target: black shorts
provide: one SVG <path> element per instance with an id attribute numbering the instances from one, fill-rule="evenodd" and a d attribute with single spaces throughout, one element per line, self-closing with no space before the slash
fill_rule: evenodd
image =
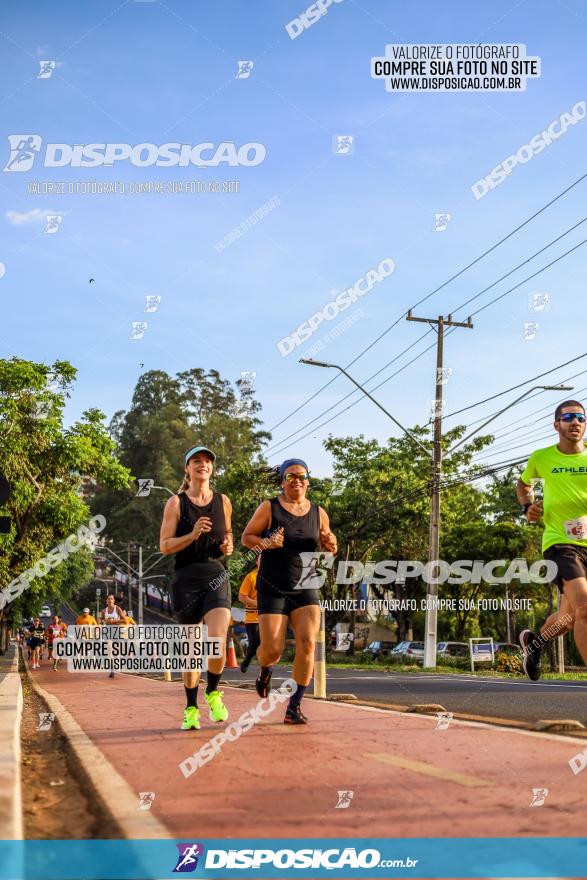
<path id="1" fill-rule="evenodd" d="M 313 605 L 319 606 L 319 594 L 317 590 L 300 590 L 280 591 L 277 589 L 259 585 L 259 580 L 257 580 L 257 592 L 258 614 L 280 614 L 288 617 L 298 608 Z"/>
<path id="2" fill-rule="evenodd" d="M 40 647 L 44 645 L 44 639 L 40 638 L 36 638 L 34 637 L 30 639 L 30 647 L 34 649 Z"/>
<path id="3" fill-rule="evenodd" d="M 214 561 L 193 563 L 177 570 L 172 580 L 171 587 L 174 611 L 180 623 L 188 625 L 201 623 L 205 615 L 214 608 L 231 608 L 231 595 L 229 578 L 226 569 L 220 562 Z"/>
<path id="4" fill-rule="evenodd" d="M 559 569 L 553 581 L 564 592 L 563 580 L 571 580 L 582 577 L 587 579 L 587 547 L 570 544 L 555 544 L 546 549 L 543 553 L 544 559 L 554 561 Z"/>

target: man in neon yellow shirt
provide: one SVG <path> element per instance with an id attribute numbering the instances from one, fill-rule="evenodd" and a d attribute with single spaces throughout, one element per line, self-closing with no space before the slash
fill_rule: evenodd
<path id="1" fill-rule="evenodd" d="M 544 559 L 556 562 L 558 572 L 555 581 L 563 593 L 560 610 L 549 617 L 538 635 L 526 629 L 519 636 L 524 655 L 524 671 L 533 680 L 538 680 L 540 673 L 540 653 L 547 642 L 573 628 L 575 641 L 584 662 L 587 666 L 587 449 L 583 441 L 586 425 L 585 408 L 579 401 L 569 400 L 556 407 L 554 426 L 560 436 L 557 444 L 532 453 L 517 485 L 517 497 L 530 523 L 544 518 L 542 548 Z M 543 481 L 543 502 L 535 500 L 531 482 L 535 478 Z"/>

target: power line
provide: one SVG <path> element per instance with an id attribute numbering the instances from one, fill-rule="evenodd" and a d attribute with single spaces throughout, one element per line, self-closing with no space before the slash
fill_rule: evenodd
<path id="1" fill-rule="evenodd" d="M 460 270 L 412 306 L 412 310 L 416 308 L 463 274 L 513 236 L 570 191 L 587 177 L 587 173 L 585 173 L 524 221 L 516 227 L 505 236 Z M 388 333 L 404 319 L 408 312 L 407 309 L 374 340 L 344 367 L 347 369 L 353 365 Z M 337 379 L 338 375 L 333 377 L 295 409 L 296 414 L 328 387 Z M 292 417 L 294 413 L 290 413 L 269 429 L 270 434 Z"/>
<path id="2" fill-rule="evenodd" d="M 526 278 L 521 282 L 499 296 L 495 298 L 480 309 L 472 313 L 472 316 L 482 311 L 486 308 L 504 297 L 515 290 L 520 286 L 538 275 L 567 256 L 583 244 L 587 243 L 587 238 L 585 240 L 572 248 Z M 301 441 L 315 430 L 319 430 L 322 427 L 349 410 L 364 399 L 361 397 L 339 412 L 329 417 L 326 421 L 315 427 L 310 431 L 297 438 L 297 442 Z M 376 390 L 389 381 L 429 350 L 435 346 L 434 342 L 428 349 L 426 349 L 394 373 L 392 374 L 370 390 L 371 393 Z M 304 426 L 267 449 L 266 452 L 271 451 L 275 452 L 280 451 L 286 441 L 292 437 L 305 427 L 318 420 L 324 411 L 310 421 Z M 452 414 L 453 416 L 490 400 L 495 399 L 510 391 L 529 383 L 527 381 L 490 397 L 480 402 L 461 409 Z M 587 352 L 583 354 L 539 375 L 536 379 L 548 374 L 559 368 L 574 362 L 587 354 Z M 356 392 L 350 392 L 343 400 L 347 399 Z M 369 381 L 374 377 L 370 377 L 365 381 Z M 450 329 L 446 336 L 450 335 Z M 343 401 L 339 401 L 336 406 Z"/>
<path id="3" fill-rule="evenodd" d="M 495 399 L 505 394 L 518 389 L 531 382 L 548 375 L 558 370 L 587 356 L 587 352 L 586 352 L 535 376 L 529 379 L 510 387 L 504 391 L 491 396 L 475 403 L 462 408 L 446 416 L 446 418 L 453 417 L 485 403 Z"/>

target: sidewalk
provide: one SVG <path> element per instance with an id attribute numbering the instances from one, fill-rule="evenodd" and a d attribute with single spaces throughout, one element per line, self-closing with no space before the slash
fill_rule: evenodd
<path id="1" fill-rule="evenodd" d="M 22 694 L 15 643 L 11 642 L 7 653 L 0 657 L 0 838 L 9 840 L 22 839 L 22 820 L 20 766 L 20 725 L 22 709 Z"/>
<path id="2" fill-rule="evenodd" d="M 124 808 L 133 823 L 134 837 L 164 836 L 150 833 L 150 823 L 157 819 L 172 838 L 198 838 L 460 837 L 573 836 L 582 833 L 584 804 L 587 796 L 587 773 L 574 775 L 567 762 L 586 747 L 583 740 L 508 730 L 452 720 L 448 730 L 436 730 L 436 718 L 306 699 L 304 706 L 311 724 L 300 728 L 284 727 L 282 706 L 234 742 L 225 742 L 221 752 L 186 780 L 178 765 L 227 725 L 209 722 L 201 685 L 199 700 L 203 721 L 201 731 L 180 732 L 184 697 L 183 685 L 119 674 L 112 680 L 104 674 L 74 674 L 61 669 L 55 674 L 45 662 L 42 669 L 29 675 L 60 702 L 131 789 Z M 255 692 L 225 686 L 225 699 L 232 722 L 258 702 Z M 138 810 L 139 792 L 156 793 L 151 811 Z M 544 806 L 530 807 L 534 788 L 549 789 Z M 121 811 L 120 790 L 104 795 L 112 812 Z M 348 808 L 336 808 L 342 791 L 353 791 Z M 105 785 L 108 771 L 98 774 Z"/>

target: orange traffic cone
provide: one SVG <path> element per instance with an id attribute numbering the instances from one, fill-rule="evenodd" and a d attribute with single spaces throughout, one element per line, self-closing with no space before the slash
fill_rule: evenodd
<path id="1" fill-rule="evenodd" d="M 228 641 L 227 659 L 226 661 L 225 668 L 238 668 L 238 666 L 233 638 L 231 636 Z"/>

